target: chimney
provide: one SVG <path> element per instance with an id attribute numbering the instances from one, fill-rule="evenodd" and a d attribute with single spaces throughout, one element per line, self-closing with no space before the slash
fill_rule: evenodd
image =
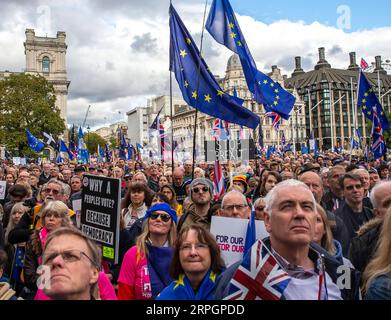
<path id="1" fill-rule="evenodd" d="M 356 62 L 356 54 L 355 52 L 351 52 L 349 53 L 350 57 L 350 64 L 348 68 L 348 70 L 358 70 L 360 69 Z"/>
<path id="2" fill-rule="evenodd" d="M 302 57 L 298 56 L 296 57 L 295 58 L 295 67 L 296 65 L 294 72 L 292 73 L 292 77 L 294 77 L 301 74 L 305 73 L 303 69 L 302 70 L 301 62 L 301 58 Z"/>
<path id="3" fill-rule="evenodd" d="M 278 65 L 273 65 L 272 68 L 272 72 L 276 71 L 278 67 L 276 66 Z"/>
<path id="4" fill-rule="evenodd" d="M 386 75 L 387 73 L 385 69 L 383 68 L 381 62 L 382 64 L 381 56 L 376 56 L 375 59 L 376 62 L 375 63 L 376 69 L 375 67 L 374 73 L 380 72 L 378 73 L 382 74 Z"/>
<path id="5" fill-rule="evenodd" d="M 316 66 L 315 65 L 315 70 L 318 70 L 324 68 L 331 68 L 331 66 L 327 61 L 325 55 L 325 49 L 326 48 L 322 47 L 318 49 L 319 53 L 319 60 Z"/>

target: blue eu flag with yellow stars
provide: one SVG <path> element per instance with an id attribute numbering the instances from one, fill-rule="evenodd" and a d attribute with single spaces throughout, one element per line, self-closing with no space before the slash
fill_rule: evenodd
<path id="1" fill-rule="evenodd" d="M 215 40 L 237 54 L 240 59 L 248 88 L 253 95 L 256 102 L 264 105 L 266 112 L 275 112 L 288 121 L 295 102 L 295 97 L 281 87 L 279 83 L 274 81 L 268 76 L 257 69 L 255 62 L 249 50 L 232 8 L 228 0 L 214 0 L 212 4 L 206 25 L 206 28 Z"/>
<path id="2" fill-rule="evenodd" d="M 260 120 L 259 116 L 242 106 L 244 100 L 233 97 L 223 92 L 207 66 L 204 60 L 200 58 L 200 53 L 196 45 L 182 21 L 172 5 L 170 5 L 170 71 L 174 72 L 175 76 L 184 99 L 189 105 L 213 117 L 254 129 L 258 126 Z"/>
<path id="3" fill-rule="evenodd" d="M 27 129 L 25 129 L 26 134 L 29 147 L 35 151 L 37 152 L 41 152 L 44 148 L 44 143 L 38 139 Z"/>
<path id="4" fill-rule="evenodd" d="M 366 118 L 373 122 L 374 114 L 374 110 L 379 120 L 381 125 L 381 126 L 384 131 L 389 129 L 390 127 L 386 114 L 381 105 L 378 98 L 375 93 L 372 89 L 369 82 L 362 71 L 360 71 L 359 87 L 358 98 L 358 108 L 361 108 Z"/>

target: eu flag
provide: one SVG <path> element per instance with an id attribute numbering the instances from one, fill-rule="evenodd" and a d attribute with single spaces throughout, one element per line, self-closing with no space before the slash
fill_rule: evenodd
<path id="1" fill-rule="evenodd" d="M 127 159 L 125 150 L 127 146 L 127 142 L 126 141 L 125 136 L 121 128 L 119 130 L 120 139 L 119 152 L 119 158 L 125 160 Z"/>
<path id="2" fill-rule="evenodd" d="M 82 162 L 83 163 L 88 163 L 89 157 L 89 155 L 85 140 L 83 132 L 81 127 L 79 127 L 78 138 L 78 157 Z"/>
<path id="3" fill-rule="evenodd" d="M 63 152 L 68 154 L 70 160 L 73 160 L 74 156 L 73 155 L 70 151 L 66 145 L 63 140 L 60 140 L 60 145 L 59 149 L 60 153 Z"/>
<path id="4" fill-rule="evenodd" d="M 284 119 L 288 120 L 295 102 L 295 97 L 290 93 L 283 89 L 278 82 L 273 81 L 270 77 L 258 70 L 255 62 L 249 50 L 239 25 L 232 8 L 228 0 L 214 0 L 212 4 L 206 25 L 206 28 L 215 40 L 237 54 L 240 58 L 243 70 L 249 90 L 253 93 L 255 101 L 264 105 L 266 112 L 276 112 Z"/>
<path id="5" fill-rule="evenodd" d="M 31 133 L 28 129 L 25 129 L 26 134 L 29 147 L 35 151 L 37 152 L 41 152 L 44 148 L 44 143 L 42 142 L 34 136 Z"/>
<path id="6" fill-rule="evenodd" d="M 192 38 L 172 5 L 170 7 L 170 71 L 174 72 L 177 81 L 182 93 L 184 100 L 191 106 L 215 118 L 221 119 L 229 122 L 255 129 L 258 125 L 260 121 L 259 116 L 242 106 L 243 99 L 235 98 L 223 92 L 207 66 L 204 60 L 200 58 L 200 53 Z"/>
<path id="7" fill-rule="evenodd" d="M 383 130 L 388 130 L 390 127 L 386 114 L 383 109 L 376 95 L 364 74 L 363 71 L 360 71 L 359 87 L 358 98 L 358 108 L 361 108 L 366 118 L 372 121 L 374 116 L 374 111 L 375 111 L 380 122 L 381 126 Z"/>

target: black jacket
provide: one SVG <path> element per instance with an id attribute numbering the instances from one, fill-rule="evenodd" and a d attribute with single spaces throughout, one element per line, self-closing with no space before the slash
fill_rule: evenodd
<path id="1" fill-rule="evenodd" d="M 349 252 L 349 258 L 355 268 L 361 272 L 363 272 L 368 264 L 372 259 L 374 255 L 377 245 L 383 223 L 382 220 L 377 220 L 377 219 L 369 222 L 360 229 L 359 235 L 351 240 Z"/>
<path id="2" fill-rule="evenodd" d="M 327 191 L 322 198 L 321 203 L 322 207 L 326 210 L 333 212 L 334 206 L 334 201 L 338 200 L 339 207 L 341 207 L 344 201 L 345 200 L 340 199 L 330 191 Z"/>
<path id="3" fill-rule="evenodd" d="M 328 220 L 333 236 L 333 238 L 341 243 L 342 248 L 343 252 L 347 252 L 349 248 L 348 248 L 347 244 L 349 243 L 348 232 L 346 227 L 342 219 L 330 211 L 326 210 L 326 212 Z"/>
<path id="4" fill-rule="evenodd" d="M 361 228 L 360 227 L 369 221 L 373 218 L 372 210 L 366 207 L 363 208 L 361 213 L 355 213 L 346 202 L 335 212 L 336 216 L 341 218 L 345 225 L 347 230 L 347 242 L 343 243 L 341 242 L 343 249 L 343 256 L 347 256 L 349 252 L 350 241 L 357 235 L 357 231 Z"/>
<path id="5" fill-rule="evenodd" d="M 343 265 L 343 262 L 331 255 L 324 249 L 315 243 L 310 244 L 309 258 L 315 263 L 319 256 L 322 256 L 327 274 L 331 277 L 333 283 L 337 284 L 338 277 L 342 274 L 338 272 L 338 268 Z M 216 280 L 217 282 L 215 294 L 214 296 L 215 300 L 221 300 L 229 294 L 230 281 L 242 262 L 242 260 L 228 267 Z M 360 272 L 350 268 L 350 282 L 351 284 L 350 289 L 340 289 L 342 300 L 358 300 L 360 295 L 360 281 L 361 277 Z M 271 250 L 271 243 L 269 238 L 262 240 L 266 246 Z"/>

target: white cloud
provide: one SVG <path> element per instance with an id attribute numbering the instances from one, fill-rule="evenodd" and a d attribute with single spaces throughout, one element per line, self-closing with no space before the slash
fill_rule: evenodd
<path id="1" fill-rule="evenodd" d="M 88 105 L 92 105 L 89 117 L 89 125 L 94 127 L 118 120 L 134 107 L 147 104 L 147 98 L 168 93 L 169 83 L 169 45 L 168 6 L 166 2 L 153 0 L 135 1 L 50 1 L 50 30 L 45 31 L 52 37 L 59 30 L 66 32 L 68 48 L 67 61 L 68 78 L 71 82 L 68 103 L 68 123 L 82 123 Z M 318 47 L 326 47 L 327 61 L 335 68 L 346 68 L 349 64 L 349 51 L 356 51 L 358 60 L 362 55 L 370 63 L 376 55 L 381 55 L 385 59 L 390 57 L 391 47 L 391 27 L 347 33 L 335 27 L 323 25 L 317 22 L 306 24 L 301 21 L 293 21 L 283 20 L 267 24 L 247 16 L 238 16 L 239 23 L 259 69 L 263 71 L 270 71 L 272 65 L 279 65 L 283 72 L 290 75 L 294 68 L 294 56 L 303 56 L 303 69 L 311 70 L 318 60 Z M 2 49 L 0 53 L 0 70 L 21 71 L 25 66 L 23 42 L 25 38 L 24 32 L 26 28 L 37 28 L 43 26 L 42 17 L 36 12 L 39 6 L 45 5 L 44 1 L 36 1 L 34 7 L 26 2 L 22 5 L 8 5 L 7 10 L 8 14 L 1 16 L 0 42 Z M 198 2 L 192 3 L 176 1 L 176 9 L 199 45 L 204 4 Z M 204 56 L 214 74 L 224 75 L 226 64 L 231 52 L 217 43 L 205 31 L 204 46 Z M 146 46 L 140 46 L 139 39 L 148 39 Z M 36 35 L 44 35 L 45 30 L 37 31 Z"/>

